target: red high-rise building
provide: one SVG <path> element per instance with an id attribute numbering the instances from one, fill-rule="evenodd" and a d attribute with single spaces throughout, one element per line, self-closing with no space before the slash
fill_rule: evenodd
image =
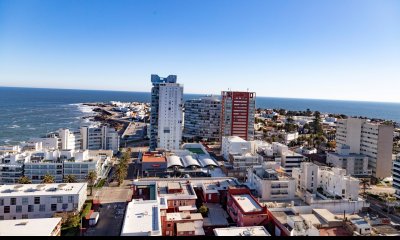
<path id="1" fill-rule="evenodd" d="M 250 141 L 254 139 L 254 128 L 255 100 L 256 96 L 255 92 L 244 92 L 222 91 L 221 95 L 222 97 L 221 127 L 220 136 L 221 142 L 223 136 L 239 136 L 245 140 Z"/>

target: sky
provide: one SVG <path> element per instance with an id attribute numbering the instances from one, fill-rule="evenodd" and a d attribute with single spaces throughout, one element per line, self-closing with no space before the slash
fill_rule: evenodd
<path id="1" fill-rule="evenodd" d="M 178 75 L 178 82 L 184 84 L 184 93 L 219 94 L 222 90 L 255 91 L 258 96 L 373 101 L 400 102 L 400 1 L 394 0 L 195 0 L 0 0 L 0 86 L 137 91 L 149 92 L 151 88 L 150 75 L 157 74 L 163 77 L 173 74 Z"/>

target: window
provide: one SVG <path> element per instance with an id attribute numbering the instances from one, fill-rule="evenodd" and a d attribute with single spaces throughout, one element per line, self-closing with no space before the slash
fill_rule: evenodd
<path id="1" fill-rule="evenodd" d="M 16 205 L 16 198 L 11 198 L 10 201 L 11 206 L 12 205 Z"/>
<path id="2" fill-rule="evenodd" d="M 34 204 L 40 204 L 40 197 L 35 197 L 34 200 Z"/>
<path id="3" fill-rule="evenodd" d="M 41 212 L 45 212 L 45 207 L 47 207 L 43 204 L 42 203 L 39 207 L 39 211 Z"/>
<path id="4" fill-rule="evenodd" d="M 62 209 L 64 210 L 68 209 L 68 204 L 62 204 Z"/>
<path id="5" fill-rule="evenodd" d="M 22 207 L 23 206 L 20 205 L 16 206 L 16 211 L 17 213 L 21 213 L 22 211 Z"/>
<path id="6" fill-rule="evenodd" d="M 57 204 L 51 204 L 51 211 L 56 211 L 57 209 Z"/>
<path id="7" fill-rule="evenodd" d="M 3 206 L 4 204 L 4 199 L 0 199 L 0 206 Z"/>
<path id="8" fill-rule="evenodd" d="M 62 203 L 62 197 L 57 197 L 57 203 Z"/>
<path id="9" fill-rule="evenodd" d="M 22 219 L 28 219 L 28 215 L 27 214 L 23 214 L 22 217 Z"/>
<path id="10" fill-rule="evenodd" d="M 4 220 L 4 216 L 2 215 L 0 215 L 0 220 Z"/>
<path id="11" fill-rule="evenodd" d="M 10 213 L 10 206 L 4 206 L 4 213 Z"/>
<path id="12" fill-rule="evenodd" d="M 28 198 L 24 197 L 23 199 L 22 197 L 22 205 L 28 205 Z"/>
<path id="13" fill-rule="evenodd" d="M 34 205 L 28 205 L 28 212 L 33 212 L 34 210 Z"/>
<path id="14" fill-rule="evenodd" d="M 74 199 L 74 196 L 68 196 L 68 203 L 73 203 Z"/>

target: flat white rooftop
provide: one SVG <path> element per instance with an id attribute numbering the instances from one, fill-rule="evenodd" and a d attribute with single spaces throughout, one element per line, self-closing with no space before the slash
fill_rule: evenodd
<path id="1" fill-rule="evenodd" d="M 30 219 L 8 220 L 4 220 L 0 221 L 0 236 L 51 236 L 51 234 L 56 227 L 61 221 L 61 218 L 39 218 L 37 219 Z"/>
<path id="2" fill-rule="evenodd" d="M 122 229 L 121 232 L 121 236 L 162 236 L 161 226 L 161 222 L 159 205 L 157 200 L 143 201 L 142 199 L 134 200 L 128 204 L 126 211 Z"/>
<path id="3" fill-rule="evenodd" d="M 243 195 L 233 195 L 233 197 L 242 209 L 246 212 L 252 212 L 261 211 L 262 209 L 262 208 L 250 195 L 246 194 L 241 194 Z"/>
<path id="4" fill-rule="evenodd" d="M 271 236 L 267 230 L 262 226 L 256 226 L 252 227 L 240 227 L 222 228 L 218 228 L 214 229 L 214 232 L 215 236 Z"/>
<path id="5" fill-rule="evenodd" d="M 237 136 L 228 136 L 228 140 L 231 142 L 247 142 L 247 141 Z"/>
<path id="6" fill-rule="evenodd" d="M 53 183 L 51 184 L 24 184 L 6 185 L 0 186 L 0 197 L 7 197 L 30 196 L 45 196 L 50 195 L 54 196 L 61 195 L 66 195 L 79 194 L 82 190 L 86 190 L 87 186 L 87 183 Z"/>

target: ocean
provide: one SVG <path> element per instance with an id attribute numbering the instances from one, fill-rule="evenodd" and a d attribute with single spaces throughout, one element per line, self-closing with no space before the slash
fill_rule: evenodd
<path id="1" fill-rule="evenodd" d="M 149 92 L 132 92 L 85 90 L 76 90 L 54 89 L 0 87 L 0 145 L 11 144 L 17 144 L 30 138 L 35 137 L 40 137 L 48 132 L 56 130 L 63 127 L 68 128 L 77 128 L 89 120 L 81 118 L 85 116 L 94 115 L 90 107 L 84 106 L 80 103 L 92 102 L 127 101 L 150 102 L 151 97 Z M 256 102 L 256 108 L 281 108 L 289 110 L 305 110 L 309 107 L 312 111 L 317 110 L 323 113 L 330 113 L 345 114 L 351 116 L 362 116 L 372 118 L 379 118 L 389 120 L 393 120 L 400 123 L 400 103 L 389 103 L 346 101 L 326 100 L 279 98 L 257 97 Z M 204 94 L 184 94 L 184 100 L 202 97 Z"/>

